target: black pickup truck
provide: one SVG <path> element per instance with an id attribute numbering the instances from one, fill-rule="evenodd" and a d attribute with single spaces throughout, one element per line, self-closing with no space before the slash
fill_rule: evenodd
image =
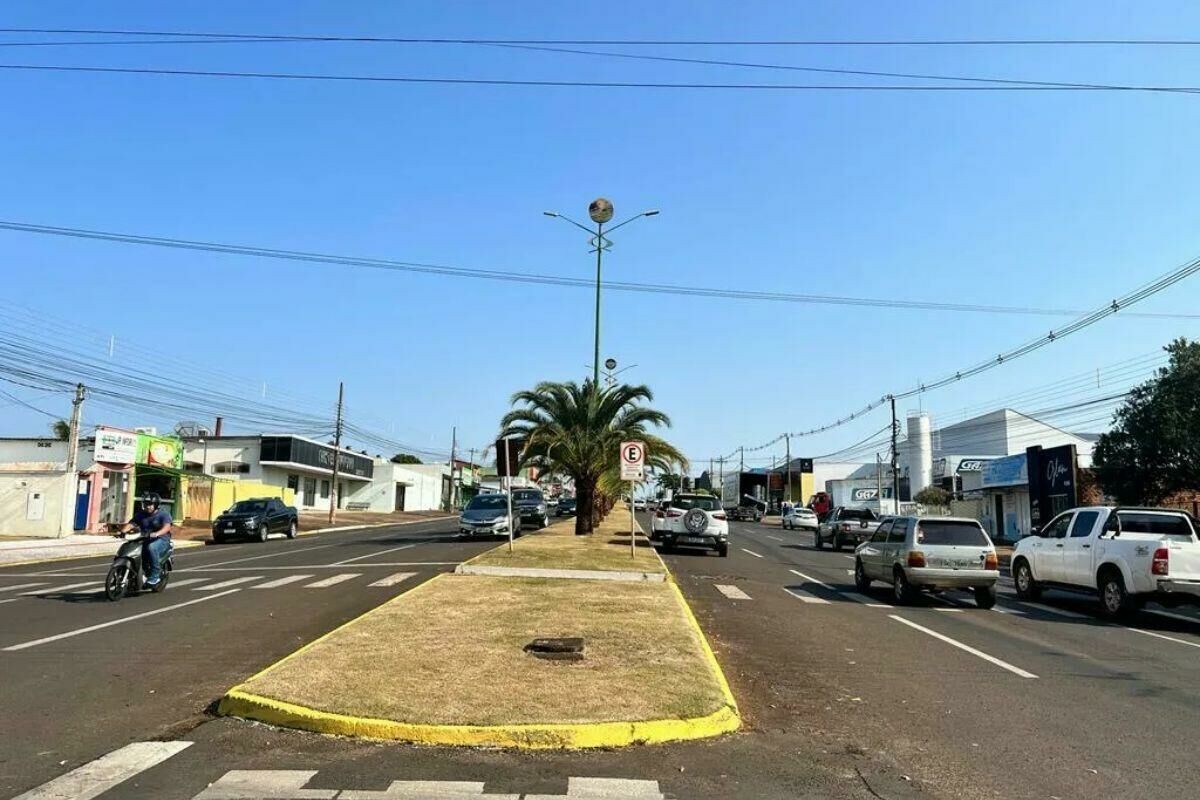
<path id="1" fill-rule="evenodd" d="M 213 542 L 220 543 L 235 537 L 252 538 L 265 543 L 270 533 L 284 533 L 289 540 L 297 535 L 298 525 L 298 513 L 296 508 L 284 504 L 279 498 L 253 498 L 236 502 L 214 521 L 212 529 Z"/>

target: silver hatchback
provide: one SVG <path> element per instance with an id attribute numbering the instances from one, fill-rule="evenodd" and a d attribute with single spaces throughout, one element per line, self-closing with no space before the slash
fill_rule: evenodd
<path id="1" fill-rule="evenodd" d="M 860 591 L 866 591 L 875 579 L 891 584 L 895 601 L 904 604 L 911 602 L 919 592 L 949 589 L 972 589 L 979 608 L 992 608 L 996 601 L 996 586 L 1000 576 L 997 554 L 989 537 L 977 520 L 951 517 L 898 517 L 884 522 L 869 540 L 860 544 L 855 551 L 855 583 Z"/>

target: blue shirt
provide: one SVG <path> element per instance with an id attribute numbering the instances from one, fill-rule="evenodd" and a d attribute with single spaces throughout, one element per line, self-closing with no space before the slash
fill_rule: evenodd
<path id="1" fill-rule="evenodd" d="M 135 526 L 143 533 L 152 533 L 167 528 L 162 535 L 166 537 L 170 537 L 170 526 L 173 520 L 170 513 L 161 507 L 152 513 L 142 510 L 136 511 L 129 523 Z"/>

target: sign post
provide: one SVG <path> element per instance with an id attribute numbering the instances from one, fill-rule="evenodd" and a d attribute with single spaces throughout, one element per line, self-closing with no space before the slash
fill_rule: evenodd
<path id="1" fill-rule="evenodd" d="M 634 495 L 637 483 L 644 480 L 645 444 L 639 441 L 621 442 L 620 451 L 621 479 L 630 481 L 630 519 L 631 557 L 636 557 L 636 536 L 635 499 Z"/>
<path id="2" fill-rule="evenodd" d="M 512 487 L 511 480 L 517 471 L 522 444 L 520 440 L 509 438 L 502 438 L 495 441 L 497 472 L 498 476 L 503 478 L 504 490 L 506 498 L 507 516 L 508 550 L 511 555 L 513 549 L 514 531 L 514 522 L 511 491 Z"/>

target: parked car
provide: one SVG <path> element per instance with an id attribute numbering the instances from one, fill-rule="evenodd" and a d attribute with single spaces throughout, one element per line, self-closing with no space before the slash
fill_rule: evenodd
<path id="1" fill-rule="evenodd" d="M 969 589 L 973 591 L 976 603 L 980 608 L 989 609 L 995 605 L 997 594 L 996 586 L 1000 576 L 998 558 L 993 544 L 977 519 L 941 517 L 896 517 L 880 525 L 869 539 L 855 549 L 855 582 L 859 591 L 867 591 L 874 579 L 892 584 L 894 600 L 901 605 L 911 602 L 919 592 L 949 589 Z"/>
<path id="2" fill-rule="evenodd" d="M 233 537 L 246 537 L 265 542 L 271 533 L 284 533 L 289 540 L 297 535 L 298 527 L 298 513 L 296 508 L 285 505 L 279 498 L 253 498 L 235 502 L 230 508 L 217 517 L 212 526 L 212 535 L 214 543 L 221 543 Z"/>
<path id="3" fill-rule="evenodd" d="M 508 499 L 504 493 L 488 493 L 478 495 L 470 500 L 461 512 L 459 520 L 459 535 L 469 537 L 508 535 Z M 519 533 L 520 526 L 516 524 L 514 533 Z"/>
<path id="4" fill-rule="evenodd" d="M 545 528 L 548 524 L 549 514 L 548 508 L 541 490 L 530 488 L 512 490 L 514 518 L 519 518 L 518 525 L 532 524 L 539 529 Z"/>
<path id="5" fill-rule="evenodd" d="M 678 494 L 669 501 L 662 503 L 651 520 L 651 541 L 661 541 L 667 550 L 679 546 L 701 548 L 715 551 L 724 558 L 728 555 L 729 529 L 725 511 L 721 509 L 719 499 L 707 494 Z"/>
<path id="6" fill-rule="evenodd" d="M 756 522 L 760 521 L 767 511 L 766 504 L 749 496 L 743 496 L 739 504 L 725 509 L 729 520 L 738 521 L 751 521 Z"/>
<path id="7" fill-rule="evenodd" d="M 560 498 L 555 511 L 556 515 L 560 517 L 567 516 L 574 516 L 576 512 L 576 508 L 577 502 L 575 497 L 563 497 Z"/>
<path id="8" fill-rule="evenodd" d="M 647 510 L 647 501 L 644 499 L 635 499 L 634 502 L 633 507 L 635 511 L 643 511 L 643 512 Z"/>
<path id="9" fill-rule="evenodd" d="M 835 549 L 840 551 L 845 543 L 856 545 L 871 538 L 880 524 L 879 517 L 869 508 L 851 508 L 838 506 L 834 508 L 821 520 L 814 538 L 815 547 L 821 549 L 826 541 L 831 543 Z"/>
<path id="10" fill-rule="evenodd" d="M 804 529 L 817 531 L 819 525 L 816 513 L 804 506 L 794 505 L 785 510 L 782 519 L 782 527 L 789 530 Z"/>
<path id="11" fill-rule="evenodd" d="M 1014 548 L 1010 566 L 1018 597 L 1035 600 L 1046 587 L 1099 595 L 1101 611 L 1110 618 L 1128 614 L 1151 600 L 1167 606 L 1200 603 L 1200 548 L 1195 521 L 1185 512 L 1168 509 L 1095 506 L 1074 509 L 1061 513 L 1032 535 L 1021 539 Z"/>

